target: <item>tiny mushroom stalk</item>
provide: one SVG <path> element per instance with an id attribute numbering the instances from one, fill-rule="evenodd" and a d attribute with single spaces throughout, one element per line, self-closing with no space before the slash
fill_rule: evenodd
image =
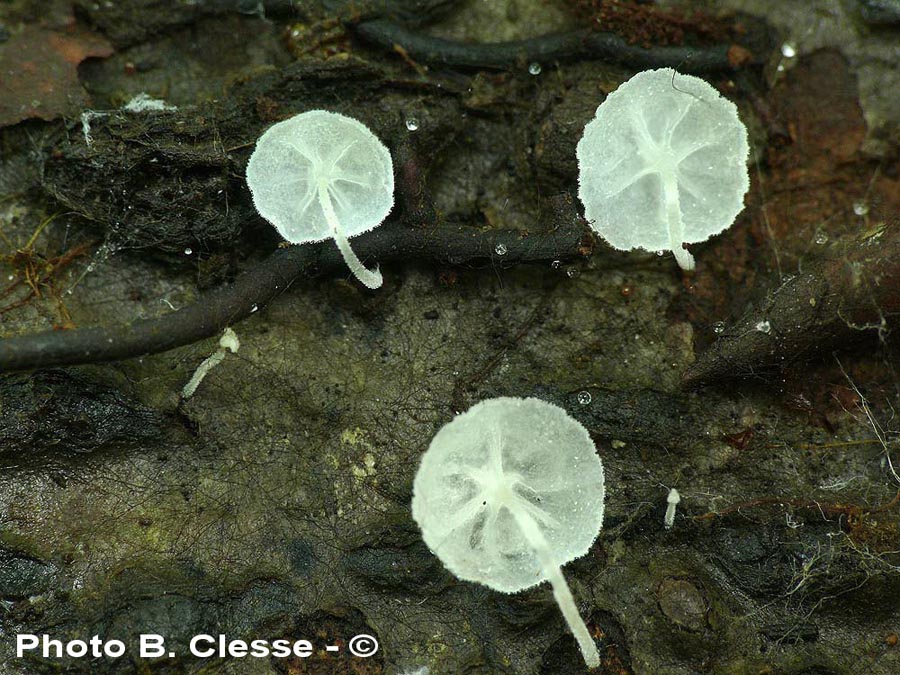
<path id="1" fill-rule="evenodd" d="M 377 265 L 373 271 L 366 268 L 352 249 L 348 239 L 344 233 L 334 209 L 328 190 L 328 184 L 320 179 L 317 189 L 319 202 L 326 219 L 331 229 L 332 235 L 344 259 L 353 275 L 369 289 L 378 289 L 383 283 L 383 278 Z"/>
<path id="2" fill-rule="evenodd" d="M 379 269 L 367 269 L 352 249 L 348 239 L 376 227 L 384 221 L 393 206 L 394 181 L 392 160 L 389 151 L 367 127 L 357 120 L 334 112 L 315 110 L 302 113 L 273 125 L 259 138 L 247 166 L 247 182 L 258 212 L 271 223 L 287 241 L 297 244 L 333 239 L 352 273 L 368 288 L 379 288 L 384 281 Z"/>
<path id="3" fill-rule="evenodd" d="M 695 258 L 683 247 L 684 235 L 684 228 L 682 220 L 681 209 L 677 181 L 674 172 L 662 174 L 663 179 L 669 240 L 669 245 L 678 265 L 685 271 L 691 271 L 695 269 Z"/>
<path id="4" fill-rule="evenodd" d="M 554 597 L 566 622 L 576 641 L 588 667 L 595 668 L 601 664 L 598 649 L 586 625 L 577 608 L 571 591 L 562 573 L 561 567 L 554 559 L 550 546 L 533 518 L 527 513 L 520 510 L 511 509 L 512 514 L 522 533 L 535 552 L 541 564 L 541 570 L 544 577 L 551 585 Z"/>
<path id="5" fill-rule="evenodd" d="M 586 429 L 560 408 L 537 399 L 497 398 L 479 403 L 440 429 L 425 453 L 415 479 L 412 512 L 427 545 L 458 578 L 478 582 L 501 592 L 513 593 L 549 580 L 554 596 L 589 668 L 600 666 L 599 651 L 577 607 L 560 566 L 588 552 L 602 524 L 604 505 L 604 469 Z"/>

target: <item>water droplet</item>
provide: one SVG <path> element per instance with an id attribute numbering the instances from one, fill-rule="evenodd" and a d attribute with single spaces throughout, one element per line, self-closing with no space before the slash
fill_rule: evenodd
<path id="1" fill-rule="evenodd" d="M 572 266 L 569 266 L 566 271 L 566 275 L 570 278 L 574 278 L 578 276 L 579 275 L 579 271 L 576 267 Z"/>
<path id="2" fill-rule="evenodd" d="M 755 328 L 756 330 L 765 334 L 769 334 L 771 330 L 771 323 L 767 320 L 762 320 L 756 324 Z"/>
<path id="3" fill-rule="evenodd" d="M 784 57 L 790 59 L 796 57 L 796 49 L 793 44 L 786 42 L 781 45 L 781 52 Z"/>
<path id="4" fill-rule="evenodd" d="M 818 233 L 814 240 L 817 245 L 823 245 L 827 243 L 829 239 L 827 234 L 823 233 Z"/>
<path id="5" fill-rule="evenodd" d="M 417 131 L 419 128 L 419 122 L 417 118 L 411 117 L 405 120 L 405 125 L 408 131 L 413 132 Z"/>
<path id="6" fill-rule="evenodd" d="M 867 203 L 863 201 L 858 201 L 853 204 L 853 210 L 854 214 L 858 216 L 863 216 L 869 213 L 869 207 Z"/>
<path id="7" fill-rule="evenodd" d="M 12 282 L 14 280 L 15 276 L 11 274 L 8 277 L 8 281 Z"/>
<path id="8" fill-rule="evenodd" d="M 561 261 L 559 260 L 553 260 L 551 263 L 551 268 L 554 269 L 559 269 L 561 266 Z"/>
<path id="9" fill-rule="evenodd" d="M 184 254 L 189 256 L 192 255 L 193 251 L 190 247 L 188 247 L 184 249 Z"/>
<path id="10" fill-rule="evenodd" d="M 507 255 L 508 249 L 504 243 L 498 243 L 495 248 L 496 255 L 500 256 Z"/>
<path id="11" fill-rule="evenodd" d="M 257 312 L 259 308 L 257 304 L 253 304 L 250 311 L 253 313 Z"/>
<path id="12" fill-rule="evenodd" d="M 529 74 L 536 76 L 542 73 L 542 68 L 540 64 L 536 62 L 533 62 L 529 65 L 528 70 Z"/>
<path id="13" fill-rule="evenodd" d="M 714 333 L 718 335 L 722 334 L 725 330 L 726 325 L 724 321 L 718 321 L 713 324 L 713 329 Z"/>
<path id="14" fill-rule="evenodd" d="M 578 403 L 582 405 L 588 405 L 592 402 L 592 398 L 591 393 L 585 390 L 578 393 L 577 398 Z"/>

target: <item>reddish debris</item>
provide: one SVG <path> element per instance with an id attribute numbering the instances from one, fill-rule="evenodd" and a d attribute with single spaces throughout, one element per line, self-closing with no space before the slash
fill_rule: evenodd
<path id="1" fill-rule="evenodd" d="M 754 435 L 753 428 L 748 427 L 741 431 L 731 434 L 724 435 L 725 442 L 731 447 L 742 452 L 748 446 Z"/>
<path id="2" fill-rule="evenodd" d="M 61 31 L 35 26 L 26 26 L 22 31 L 0 46 L 0 92 L 0 127 L 10 125 L 32 118 L 51 120 L 59 117 L 79 114 L 88 104 L 88 96 L 78 80 L 77 66 L 86 59 L 93 57 L 109 57 L 114 49 L 104 38 L 72 26 Z"/>
<path id="3" fill-rule="evenodd" d="M 575 11 L 591 22 L 596 29 L 616 33 L 632 44 L 639 44 L 645 47 L 684 44 L 686 40 L 710 44 L 730 42 L 742 30 L 740 26 L 734 26 L 728 21 L 714 18 L 698 10 L 686 11 L 679 9 L 666 9 L 632 0 L 578 0 Z"/>

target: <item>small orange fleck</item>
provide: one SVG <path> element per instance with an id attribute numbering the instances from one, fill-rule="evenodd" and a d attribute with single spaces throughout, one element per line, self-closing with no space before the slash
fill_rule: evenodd
<path id="1" fill-rule="evenodd" d="M 733 44 L 728 48 L 727 56 L 729 63 L 732 67 L 738 67 L 746 64 L 752 61 L 753 56 L 751 52 L 747 49 L 738 45 Z"/>
<path id="2" fill-rule="evenodd" d="M 723 436 L 723 440 L 731 447 L 742 452 L 748 446 L 754 435 L 753 428 L 747 427 L 741 431 L 731 434 L 727 434 Z"/>
<path id="3" fill-rule="evenodd" d="M 455 270 L 451 269 L 447 269 L 440 272 L 438 277 L 440 285 L 447 287 L 451 287 L 455 285 L 458 281 L 458 274 Z"/>
<path id="4" fill-rule="evenodd" d="M 792 142 L 796 143 L 798 136 L 796 123 L 791 120 L 788 124 L 788 130 L 789 136 Z"/>
<path id="5" fill-rule="evenodd" d="M 577 252 L 580 256 L 587 257 L 591 255 L 593 251 L 594 245 L 594 239 L 589 235 L 585 235 L 579 243 L 579 245 L 577 248 Z"/>

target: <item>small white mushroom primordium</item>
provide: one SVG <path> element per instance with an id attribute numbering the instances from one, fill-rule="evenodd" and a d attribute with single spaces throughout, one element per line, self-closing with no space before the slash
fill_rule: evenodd
<path id="1" fill-rule="evenodd" d="M 239 338 L 232 328 L 226 327 L 219 341 L 218 349 L 200 364 L 189 381 L 182 389 L 182 398 L 186 400 L 192 397 L 203 380 L 211 370 L 224 360 L 227 351 L 235 353 L 239 350 L 240 346 Z"/>
<path id="2" fill-rule="evenodd" d="M 664 518 L 664 526 L 667 530 L 672 528 L 676 513 L 676 509 L 681 500 L 679 492 L 675 488 L 671 488 L 667 496 L 667 507 Z"/>
<path id="3" fill-rule="evenodd" d="M 302 113 L 274 125 L 261 135 L 247 165 L 246 176 L 256 210 L 290 243 L 301 244 L 333 238 L 352 273 L 368 288 L 379 288 L 383 281 L 380 271 L 367 269 L 351 249 L 348 239 L 373 229 L 382 223 L 393 206 L 394 181 L 392 160 L 388 148 L 363 124 L 355 119 L 331 111 L 315 110 Z"/>
<path id="4" fill-rule="evenodd" d="M 501 398 L 482 401 L 441 428 L 424 454 L 413 487 L 412 514 L 421 529 L 425 543 L 459 579 L 478 582 L 501 592 L 514 593 L 547 580 L 589 668 L 600 664 L 598 649 L 577 609 L 574 599 L 561 571 L 561 566 L 587 553 L 602 526 L 604 507 L 604 469 L 586 429 L 559 407 L 537 399 Z"/>
<path id="5" fill-rule="evenodd" d="M 738 117 L 737 107 L 704 80 L 665 68 L 640 72 L 614 90 L 597 109 L 595 117 L 586 126 L 576 150 L 579 169 L 579 193 L 589 225 L 613 247 L 620 250 L 642 249 L 659 252 L 671 250 L 682 270 L 694 270 L 694 258 L 682 245 L 701 242 L 731 226 L 743 207 L 743 199 L 749 187 L 747 129 Z"/>

